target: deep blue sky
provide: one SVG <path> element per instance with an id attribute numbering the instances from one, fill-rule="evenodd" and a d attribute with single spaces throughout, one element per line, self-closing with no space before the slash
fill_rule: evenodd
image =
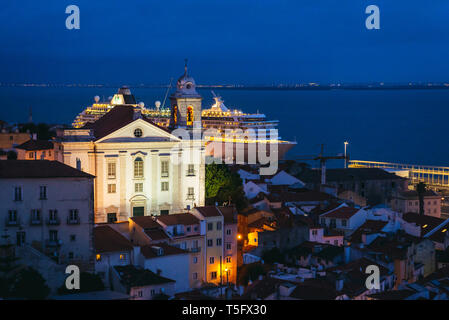
<path id="1" fill-rule="evenodd" d="M 257 84 L 305 82 L 368 82 L 449 81 L 449 1 L 445 0 L 300 0 L 224 0 L 142 1 L 132 0 L 69 0 L 15 0 L 2 2 L 0 12 L 0 82 L 127 83 L 167 83 L 171 77 L 177 77 L 182 73 L 184 57 L 188 57 L 191 71 L 199 83 L 238 83 Z M 379 5 L 381 14 L 381 30 L 365 30 L 365 7 L 370 4 Z M 81 13 L 81 30 L 67 30 L 65 26 L 65 7 L 71 4 L 79 5 Z"/>

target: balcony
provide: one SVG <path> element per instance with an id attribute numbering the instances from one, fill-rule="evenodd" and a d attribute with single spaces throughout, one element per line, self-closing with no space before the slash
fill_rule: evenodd
<path id="1" fill-rule="evenodd" d="M 59 217 L 54 217 L 56 218 L 49 218 L 46 220 L 46 224 L 49 225 L 60 225 L 60 221 Z"/>
<path id="2" fill-rule="evenodd" d="M 161 172 L 161 177 L 165 178 L 169 177 L 169 172 Z"/>
<path id="3" fill-rule="evenodd" d="M 197 253 L 201 252 L 201 247 L 195 247 L 187 249 L 189 252 L 193 253 Z"/>
<path id="4" fill-rule="evenodd" d="M 195 198 L 194 194 L 188 194 L 187 196 L 187 200 L 195 200 Z"/>
<path id="5" fill-rule="evenodd" d="M 13 227 L 18 226 L 16 227 L 20 226 L 20 220 L 21 219 L 17 218 L 14 220 L 9 219 L 9 218 L 8 216 L 5 220 L 5 225 L 9 227 Z"/>
<path id="6" fill-rule="evenodd" d="M 80 223 L 80 218 L 78 217 L 68 217 L 67 220 L 67 224 L 70 225 L 79 225 Z"/>

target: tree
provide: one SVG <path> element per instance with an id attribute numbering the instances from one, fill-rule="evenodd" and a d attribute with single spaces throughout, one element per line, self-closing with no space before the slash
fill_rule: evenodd
<path id="1" fill-rule="evenodd" d="M 45 283 L 45 280 L 40 273 L 31 267 L 22 267 L 15 262 L 19 259 L 15 255 L 15 246 L 9 242 L 9 235 L 5 233 L 2 237 L 2 241 L 0 245 L 0 297 L 16 299 L 45 299 L 51 291 Z"/>
<path id="2" fill-rule="evenodd" d="M 21 270 L 16 274 L 14 279 L 11 284 L 10 289 L 10 296 L 14 298 L 30 299 L 37 300 L 35 299 L 41 300 L 46 298 L 50 292 L 50 288 L 46 285 L 45 280 L 40 273 L 31 267 L 28 267 Z"/>
<path id="3" fill-rule="evenodd" d="M 257 263 L 246 264 L 248 265 L 244 265 L 239 269 L 238 284 L 246 286 L 250 280 L 254 281 L 258 279 L 260 275 L 264 275 L 263 276 L 267 274 L 266 267 L 265 267 L 260 263 L 255 262 Z"/>
<path id="4" fill-rule="evenodd" d="M 426 184 L 422 182 L 419 182 L 416 187 L 416 190 L 418 194 L 419 202 L 419 213 L 420 215 L 424 215 L 424 195 L 426 191 Z"/>
<path id="5" fill-rule="evenodd" d="M 284 256 L 279 249 L 279 248 L 276 247 L 269 250 L 264 251 L 262 254 L 262 258 L 264 261 L 264 262 L 269 264 L 276 263 L 284 263 L 285 261 Z"/>
<path id="6" fill-rule="evenodd" d="M 61 294 L 68 294 L 84 292 L 88 292 L 101 291 L 105 289 L 103 282 L 99 275 L 86 272 L 81 272 L 80 275 L 80 289 L 78 290 L 68 290 L 65 285 L 65 284 L 58 288 L 58 293 Z"/>
<path id="7" fill-rule="evenodd" d="M 206 203 L 211 206 L 217 202 L 220 204 L 224 203 L 235 204 L 237 209 L 240 210 L 247 206 L 247 201 L 243 189 L 242 181 L 240 177 L 236 172 L 232 172 L 227 165 L 213 163 L 206 166 Z"/>

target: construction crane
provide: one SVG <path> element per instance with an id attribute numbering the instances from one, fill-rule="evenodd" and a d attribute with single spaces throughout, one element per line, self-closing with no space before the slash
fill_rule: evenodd
<path id="1" fill-rule="evenodd" d="M 345 155 L 328 156 L 324 156 L 324 144 L 321 144 L 321 151 L 319 155 L 317 156 L 307 156 L 299 158 L 296 158 L 296 160 L 300 160 L 304 161 L 305 160 L 309 160 L 320 161 L 321 175 L 321 185 L 325 185 L 326 183 L 326 162 L 327 160 L 346 159 L 347 162 L 349 159 L 349 154 Z"/>

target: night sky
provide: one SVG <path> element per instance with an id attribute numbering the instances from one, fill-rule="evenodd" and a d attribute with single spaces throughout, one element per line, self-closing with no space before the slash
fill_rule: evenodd
<path id="1" fill-rule="evenodd" d="M 0 82 L 108 83 L 151 84 L 167 83 L 170 78 L 179 76 L 185 57 L 189 58 L 191 73 L 203 83 L 233 83 L 256 84 L 311 82 L 370 82 L 449 81 L 449 0 L 416 1 L 412 0 L 291 0 L 231 0 L 145 1 L 129 0 L 73 1 L 51 0 L 2 1 L 0 12 Z M 366 30 L 365 25 L 365 8 L 371 4 L 379 5 L 381 30 Z M 67 30 L 65 7 L 71 4 L 79 5 L 81 13 L 81 30 Z"/>

